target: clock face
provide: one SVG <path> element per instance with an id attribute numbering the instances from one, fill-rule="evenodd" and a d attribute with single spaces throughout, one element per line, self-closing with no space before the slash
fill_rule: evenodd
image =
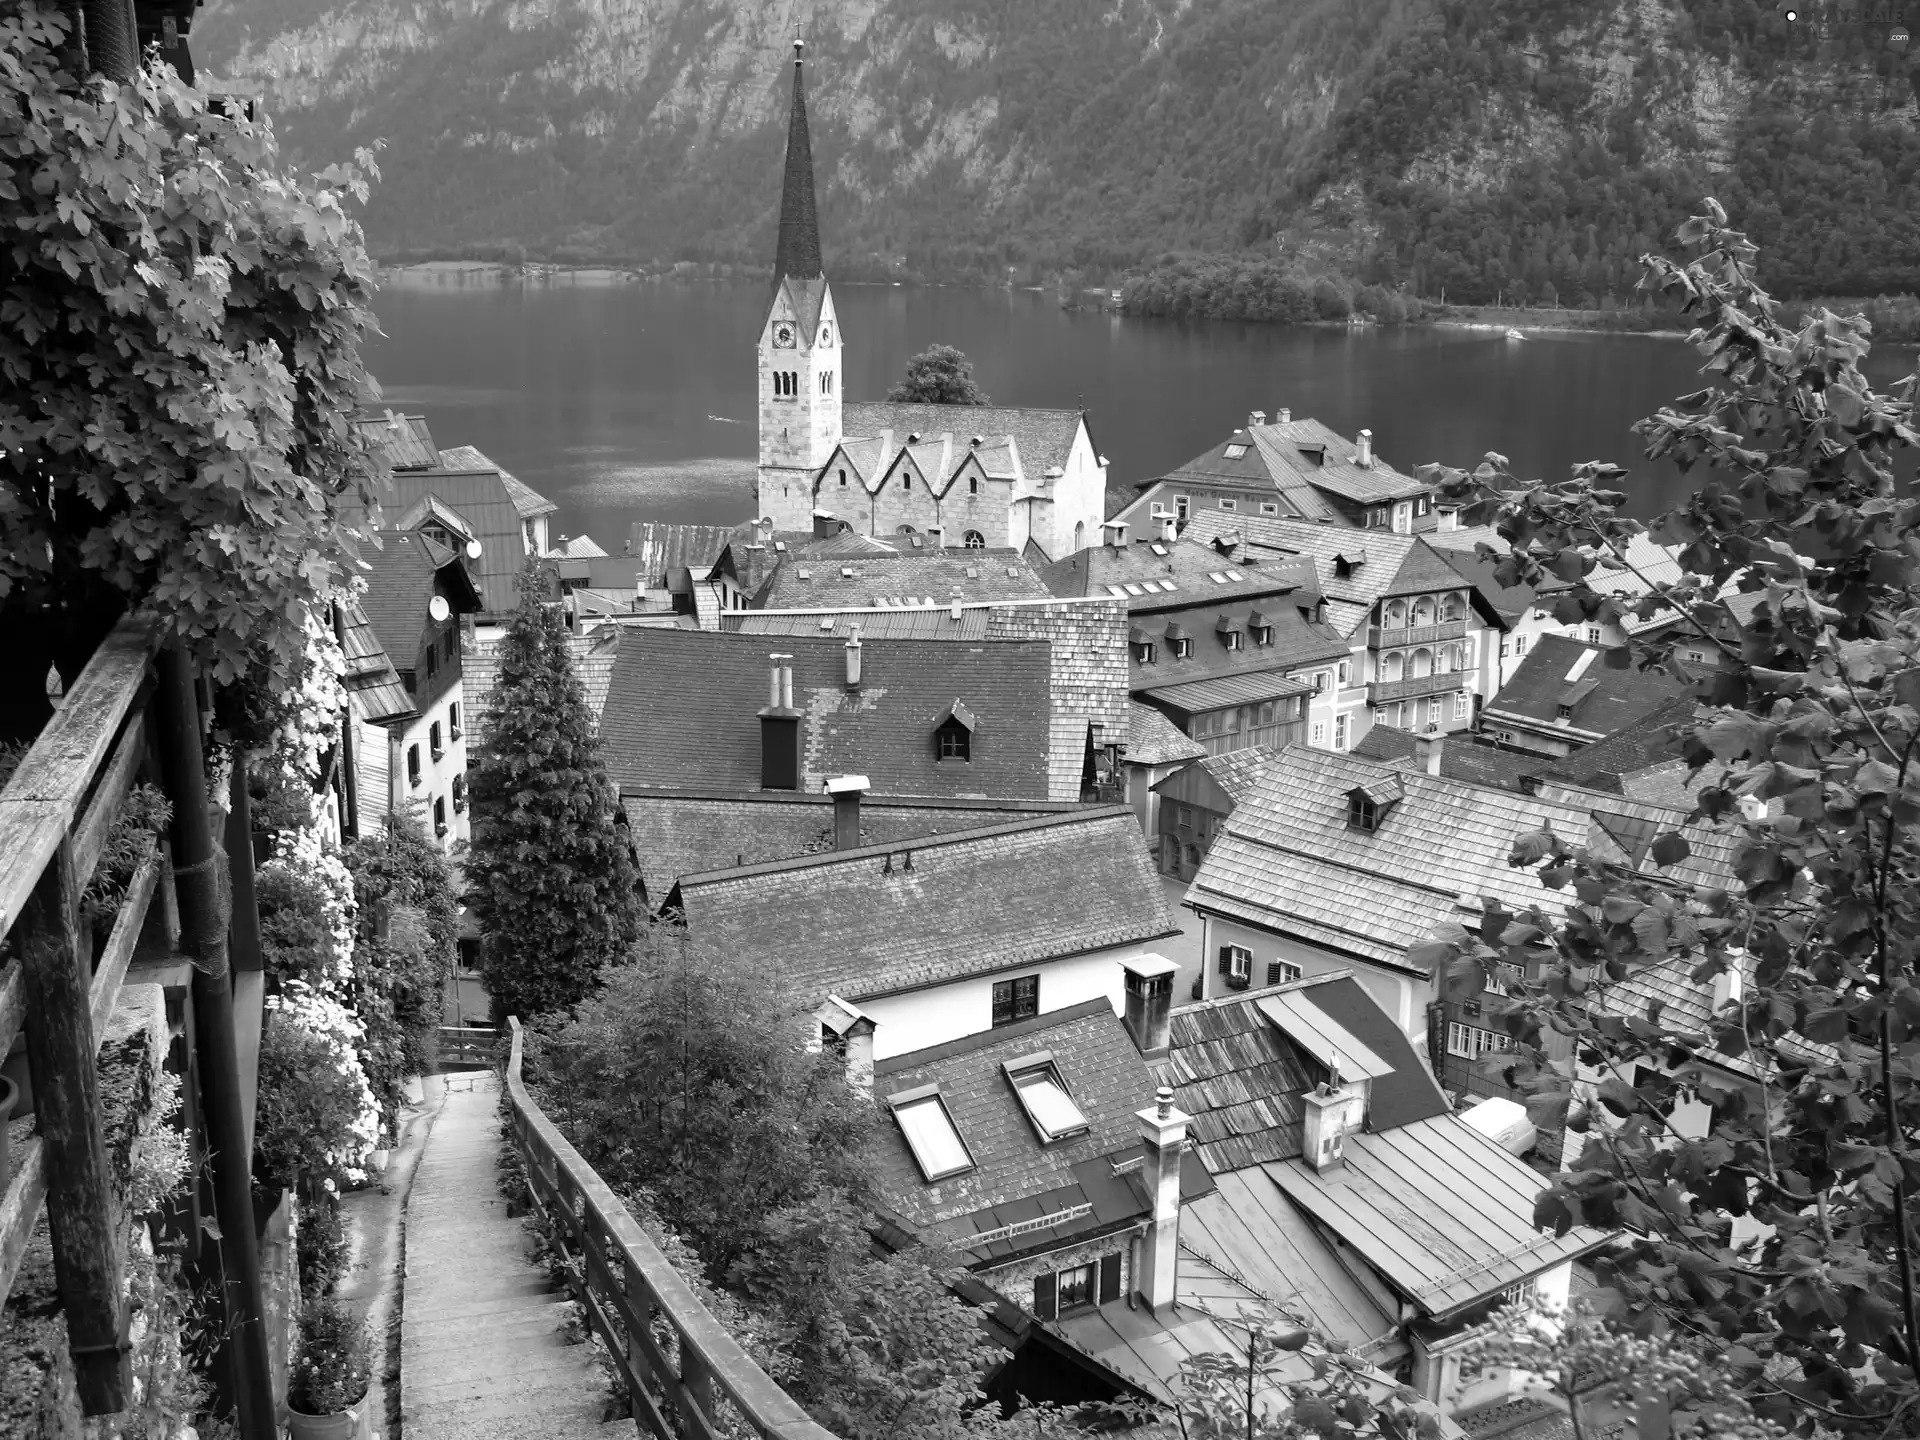
<path id="1" fill-rule="evenodd" d="M 830 346 L 832 342 L 830 325 L 823 324 L 821 328 L 820 337 L 820 344 L 823 346 Z"/>
<path id="2" fill-rule="evenodd" d="M 773 337 L 774 343 L 777 347 L 790 348 L 795 345 L 796 335 L 794 326 L 790 323 L 780 322 L 774 326 Z"/>

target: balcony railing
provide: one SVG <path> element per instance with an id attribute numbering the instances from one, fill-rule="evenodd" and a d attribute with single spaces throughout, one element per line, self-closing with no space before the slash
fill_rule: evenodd
<path id="1" fill-rule="evenodd" d="M 1472 682 L 1472 672 L 1454 671 L 1415 678 L 1371 683 L 1368 688 L 1368 703 L 1378 705 L 1399 700 L 1468 689 Z"/>
<path id="2" fill-rule="evenodd" d="M 1396 647 L 1435 643 L 1460 639 L 1467 635 L 1468 623 L 1464 618 L 1431 625 L 1406 628 L 1386 628 L 1376 625 L 1369 628 L 1368 648 Z"/>
<path id="3" fill-rule="evenodd" d="M 534 1203 L 550 1237 L 577 1266 L 576 1300 L 603 1341 L 632 1401 L 635 1423 L 657 1440 L 718 1440 L 737 1431 L 715 1407 L 723 1402 L 765 1440 L 836 1440 L 754 1363 L 651 1242 L 613 1192 L 560 1133 L 529 1095 L 522 1080 L 523 1036 L 518 1019 L 509 1019 L 512 1043 L 506 1079 L 511 1127 Z"/>

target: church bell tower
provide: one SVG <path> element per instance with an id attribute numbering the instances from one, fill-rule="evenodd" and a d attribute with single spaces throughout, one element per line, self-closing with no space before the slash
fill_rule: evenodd
<path id="1" fill-rule="evenodd" d="M 811 530 L 816 479 L 842 437 L 843 342 L 822 262 L 804 91 L 804 42 L 796 41 L 791 105 L 772 298 L 758 347 L 759 458 L 756 489 L 756 517 L 771 518 L 777 530 Z"/>

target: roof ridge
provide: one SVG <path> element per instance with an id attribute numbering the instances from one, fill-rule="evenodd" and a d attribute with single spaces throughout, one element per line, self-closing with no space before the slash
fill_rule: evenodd
<path id="1" fill-rule="evenodd" d="M 1131 808 L 1123 804 L 1089 806 L 1058 815 L 1046 815 L 1000 824 L 925 836 L 902 842 L 896 841 L 717 870 L 685 874 L 678 878 L 678 886 L 712 884 L 839 863 L 887 857 L 900 852 L 923 851 L 946 846 L 1077 823 L 1134 818 Z"/>

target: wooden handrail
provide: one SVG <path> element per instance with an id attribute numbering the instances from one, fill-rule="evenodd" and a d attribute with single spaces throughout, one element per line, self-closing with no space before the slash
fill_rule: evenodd
<path id="1" fill-rule="evenodd" d="M 552 1236 L 580 1266 L 579 1298 L 591 1323 L 600 1332 L 632 1398 L 635 1421 L 659 1440 L 711 1440 L 724 1433 L 711 1414 L 717 1387 L 743 1419 L 768 1440 L 836 1440 L 762 1370 L 707 1309 L 693 1289 L 651 1241 L 611 1189 L 583 1159 L 529 1095 L 522 1078 L 523 1034 L 519 1019 L 510 1016 L 511 1048 L 506 1080 L 512 1131 L 535 1203 Z M 664 1321 L 674 1337 L 673 1354 L 663 1353 L 652 1333 L 655 1321 Z"/>

